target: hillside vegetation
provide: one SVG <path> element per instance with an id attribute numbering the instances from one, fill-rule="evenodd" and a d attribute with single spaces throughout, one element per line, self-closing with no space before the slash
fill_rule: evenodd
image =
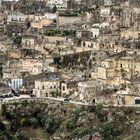
<path id="1" fill-rule="evenodd" d="M 0 124 L 0 140 L 27 140 L 33 138 L 36 140 L 77 140 L 118 140 L 139 140 L 140 134 L 140 108 L 103 108 L 102 105 L 97 105 L 97 107 L 76 107 L 67 103 L 54 102 L 50 101 L 48 103 L 34 102 L 30 102 L 25 101 L 20 104 L 2 105 L 2 112 Z"/>

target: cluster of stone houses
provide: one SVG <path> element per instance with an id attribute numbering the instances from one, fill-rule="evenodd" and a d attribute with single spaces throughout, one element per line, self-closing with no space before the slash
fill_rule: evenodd
<path id="1" fill-rule="evenodd" d="M 98 3 L 94 0 L 33 0 L 31 3 L 23 0 L 3 0 L 0 4 L 1 9 L 0 18 L 0 47 L 2 52 L 6 57 L 5 61 L 1 60 L 2 72 L 1 81 L 7 82 L 12 88 L 20 90 L 23 88 L 26 89 L 32 89 L 36 97 L 46 97 L 50 96 L 59 97 L 64 97 L 83 102 L 88 103 L 119 104 L 134 105 L 138 103 L 140 99 L 140 85 L 139 81 L 140 73 L 140 22 L 140 9 L 137 4 L 135 5 L 131 5 L 131 1 L 126 0 L 123 2 L 112 0 L 105 0 Z"/>

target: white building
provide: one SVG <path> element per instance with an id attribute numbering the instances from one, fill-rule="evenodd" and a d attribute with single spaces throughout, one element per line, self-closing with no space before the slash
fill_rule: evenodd
<path id="1" fill-rule="evenodd" d="M 100 14 L 101 17 L 108 17 L 110 15 L 111 9 L 110 7 L 101 7 Z"/>
<path id="2" fill-rule="evenodd" d="M 40 76 L 40 79 L 36 80 L 35 81 L 35 85 L 33 90 L 33 94 L 37 95 L 35 96 L 38 97 L 46 97 L 53 96 L 52 92 L 53 93 L 57 93 L 56 94 L 59 92 L 60 82 L 60 75 L 58 74 L 50 73 L 46 73 L 42 75 L 42 79 Z"/>
<path id="3" fill-rule="evenodd" d="M 99 27 L 101 28 L 105 28 L 109 26 L 109 23 L 108 22 L 104 22 L 100 24 Z"/>
<path id="4" fill-rule="evenodd" d="M 52 5 L 55 4 L 57 8 L 61 8 L 62 7 L 64 2 L 62 1 L 64 0 L 48 0 L 48 5 Z"/>
<path id="5" fill-rule="evenodd" d="M 30 73 L 34 75 L 36 75 L 42 72 L 43 67 L 42 62 L 41 60 L 27 59 L 23 60 L 21 60 L 22 62 L 22 71 L 28 71 Z"/>
<path id="6" fill-rule="evenodd" d="M 107 6 L 111 6 L 112 4 L 112 0 L 104 0 L 104 5 Z"/>
<path id="7" fill-rule="evenodd" d="M 56 19 L 57 18 L 57 14 L 55 13 L 45 13 L 44 16 L 46 18 L 52 20 L 52 19 Z"/>
<path id="8" fill-rule="evenodd" d="M 77 86 L 78 86 L 76 81 L 72 81 L 68 80 L 69 81 L 62 81 L 60 85 L 61 95 L 65 97 L 66 96 L 70 94 L 75 92 L 77 88 Z"/>
<path id="9" fill-rule="evenodd" d="M 9 86 L 13 89 L 16 90 L 22 87 L 23 83 L 23 80 L 21 79 L 12 79 L 10 84 L 9 82 Z"/>
<path id="10" fill-rule="evenodd" d="M 88 48 L 92 48 L 94 50 L 99 50 L 99 46 L 100 47 L 98 42 L 90 40 L 86 41 L 82 41 L 81 46 L 81 47 Z"/>
<path id="11" fill-rule="evenodd" d="M 60 82 L 57 80 L 52 80 L 54 81 L 50 80 L 44 81 L 38 80 L 36 81 L 35 82 L 35 89 L 34 87 L 33 92 L 36 96 L 37 97 L 45 97 L 52 96 L 51 93 L 54 92 L 58 92 L 58 90 Z"/>
<path id="12" fill-rule="evenodd" d="M 79 97 L 80 101 L 85 102 L 91 103 L 95 103 L 96 101 L 96 94 L 98 94 L 99 90 L 100 92 L 101 86 L 98 82 L 94 81 L 87 81 L 85 82 L 79 82 L 78 85 Z"/>
<path id="13" fill-rule="evenodd" d="M 100 29 L 99 24 L 95 24 L 91 26 L 93 27 L 90 29 L 91 33 L 91 37 L 94 38 L 98 37 L 100 33 Z"/>
<path id="14" fill-rule="evenodd" d="M 14 21 L 25 22 L 28 17 L 27 15 L 17 12 L 13 11 L 15 12 L 11 12 L 7 17 L 7 22 L 8 22 Z"/>
<path id="15" fill-rule="evenodd" d="M 7 2 L 18 2 L 20 0 L 2 0 L 0 1 Z"/>

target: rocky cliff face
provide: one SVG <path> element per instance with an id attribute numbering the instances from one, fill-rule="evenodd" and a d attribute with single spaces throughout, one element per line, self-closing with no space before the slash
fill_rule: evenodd
<path id="1" fill-rule="evenodd" d="M 108 140 L 106 139 L 113 140 L 120 139 L 122 140 L 126 138 L 129 139 L 137 140 L 139 134 L 138 132 L 140 128 L 140 108 L 103 108 L 102 105 L 97 105 L 97 108 L 89 107 L 91 108 L 78 107 L 65 103 L 49 101 L 47 103 L 39 102 L 31 102 L 25 101 L 17 104 L 12 104 L 5 107 L 2 107 L 3 111 L 2 110 L 3 119 L 9 121 L 11 125 L 10 130 L 8 130 L 4 127 L 0 127 L 0 137 L 4 137 L 8 139 L 17 137 L 23 138 L 30 139 L 35 137 L 36 140 L 38 139 L 47 140 L 45 139 L 62 140 Z M 38 132 L 38 136 L 34 134 Z M 1 118 L 1 124 L 3 122 Z"/>

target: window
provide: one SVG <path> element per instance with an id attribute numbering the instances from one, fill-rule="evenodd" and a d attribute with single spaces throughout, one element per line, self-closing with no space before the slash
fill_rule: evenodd
<path id="1" fill-rule="evenodd" d="M 56 88 L 56 85 L 54 85 L 54 88 Z"/>
<path id="2" fill-rule="evenodd" d="M 42 89 L 44 89 L 44 85 L 43 84 Z"/>
<path id="3" fill-rule="evenodd" d="M 63 91 L 65 91 L 65 86 L 63 86 Z"/>
<path id="4" fill-rule="evenodd" d="M 84 48 L 86 44 L 85 43 L 84 41 L 83 44 Z"/>

